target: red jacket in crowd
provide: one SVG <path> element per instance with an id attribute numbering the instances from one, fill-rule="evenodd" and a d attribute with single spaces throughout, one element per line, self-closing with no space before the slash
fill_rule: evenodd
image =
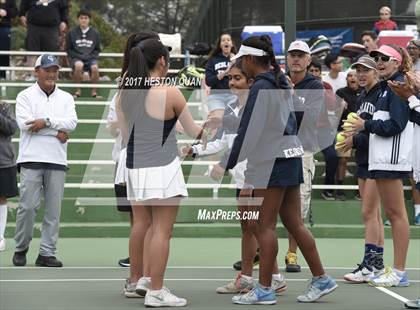
<path id="1" fill-rule="evenodd" d="M 374 23 L 374 32 L 377 34 L 383 30 L 398 30 L 398 26 L 397 26 L 396 22 L 395 22 L 391 20 L 385 21 L 380 20 Z"/>

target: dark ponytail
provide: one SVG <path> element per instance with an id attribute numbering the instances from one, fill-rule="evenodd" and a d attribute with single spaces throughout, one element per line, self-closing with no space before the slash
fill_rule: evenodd
<path id="1" fill-rule="evenodd" d="M 169 61 L 169 52 L 159 39 L 151 38 L 140 41 L 135 47 L 131 48 L 129 55 L 129 60 L 127 69 L 123 78 L 121 88 L 126 89 L 150 89 L 150 84 L 148 80 L 150 76 L 150 72 L 155 66 L 159 58 L 164 57 L 167 64 Z"/>
<path id="2" fill-rule="evenodd" d="M 278 87 L 281 88 L 280 78 L 281 72 L 279 67 L 277 63 L 276 62 L 274 51 L 273 49 L 271 37 L 267 35 L 263 35 L 261 36 L 260 37 L 261 41 L 265 43 L 267 47 L 267 49 L 263 49 L 269 54 L 268 56 L 270 59 L 270 64 L 273 68 L 275 75 L 276 82 Z"/>
<path id="3" fill-rule="evenodd" d="M 276 64 L 275 56 L 270 36 L 266 35 L 262 35 L 260 36 L 252 36 L 248 38 L 242 42 L 243 45 L 256 48 L 264 51 L 269 55 L 258 57 L 254 56 L 256 63 L 262 66 L 267 66 L 271 67 L 275 75 L 276 85 L 279 89 L 286 89 L 290 88 L 287 83 L 284 82 L 284 77 L 277 63 Z"/>
<path id="4" fill-rule="evenodd" d="M 155 68 L 156 64 L 161 57 L 164 57 L 166 63 L 168 64 L 169 60 L 169 51 L 158 38 L 151 38 L 142 40 L 129 50 L 128 67 L 124 74 L 120 84 L 120 89 L 122 89 L 120 99 L 121 105 L 121 109 L 127 122 L 129 131 L 130 133 L 134 123 L 138 116 L 142 114 L 144 110 L 144 103 L 148 92 L 144 90 L 150 89 L 152 85 L 150 79 L 150 72 Z"/>
<path id="5" fill-rule="evenodd" d="M 131 49 L 141 42 L 141 41 L 154 38 L 155 39 L 159 39 L 159 35 L 155 32 L 151 31 L 142 31 L 144 32 L 133 33 L 128 37 L 124 50 L 123 63 L 121 73 L 121 77 L 123 77 L 128 68 Z"/>
<path id="6" fill-rule="evenodd" d="M 123 79 L 123 83 L 122 87 L 125 89 L 146 89 L 151 88 L 145 85 L 144 81 L 149 75 L 149 69 L 148 62 L 142 50 L 138 45 L 130 50 L 129 61 L 129 65 L 126 71 L 126 75 Z M 143 80 L 140 82 L 138 82 L 140 77 Z"/>

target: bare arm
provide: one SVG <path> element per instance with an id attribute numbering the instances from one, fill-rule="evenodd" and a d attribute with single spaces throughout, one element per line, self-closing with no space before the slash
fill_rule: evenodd
<path id="1" fill-rule="evenodd" d="M 123 141 L 124 144 L 128 143 L 129 135 L 128 125 L 121 106 L 121 92 L 120 90 L 115 99 L 115 106 L 118 124 L 117 126 L 119 129 L 121 133 Z"/>
<path id="2" fill-rule="evenodd" d="M 177 116 L 187 135 L 193 138 L 200 139 L 203 131 L 203 128 L 199 126 L 195 123 L 189 110 L 184 97 L 180 91 L 176 88 L 168 88 L 167 99 L 171 100 L 172 105 L 173 103 L 174 110 Z"/>
<path id="3" fill-rule="evenodd" d="M 118 94 L 119 93 L 115 94 L 110 103 L 109 108 L 109 112 L 107 118 L 107 126 L 106 126 L 109 130 L 112 136 L 115 137 L 119 135 L 120 131 L 119 127 L 117 126 L 119 125 L 116 110 L 116 99 L 118 95 Z"/>

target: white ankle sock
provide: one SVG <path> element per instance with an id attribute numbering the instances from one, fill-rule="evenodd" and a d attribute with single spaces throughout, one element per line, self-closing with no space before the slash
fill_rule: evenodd
<path id="1" fill-rule="evenodd" d="M 4 238 L 5 228 L 6 230 L 7 215 L 8 211 L 7 206 L 5 203 L 4 205 L 0 205 L 0 240 Z"/>
<path id="2" fill-rule="evenodd" d="M 283 281 L 284 279 L 284 277 L 280 274 L 282 273 L 277 273 L 279 274 L 274 274 L 272 275 L 272 279 L 278 281 Z"/>
<path id="3" fill-rule="evenodd" d="M 149 290 L 148 293 L 153 295 L 157 295 L 163 290 L 161 289 L 157 290 Z"/>
<path id="4" fill-rule="evenodd" d="M 259 286 L 264 290 L 271 290 L 271 285 L 270 287 L 266 287 L 262 285 L 259 283 Z"/>
<path id="5" fill-rule="evenodd" d="M 241 274 L 241 277 L 247 280 L 248 281 L 252 281 L 253 279 L 253 277 L 252 276 L 248 276 L 243 274 Z"/>
<path id="6" fill-rule="evenodd" d="M 397 273 L 396 274 L 401 277 L 404 275 L 405 271 L 403 271 L 399 270 L 394 267 L 393 266 L 393 270 Z"/>

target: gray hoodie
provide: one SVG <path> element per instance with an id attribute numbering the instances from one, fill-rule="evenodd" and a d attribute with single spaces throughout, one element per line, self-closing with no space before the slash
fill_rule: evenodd
<path id="1" fill-rule="evenodd" d="M 10 105 L 0 101 L 0 168 L 7 168 L 11 167 L 16 166 L 14 145 L 13 145 L 11 140 L 16 131 L 18 126 L 13 113 Z"/>

